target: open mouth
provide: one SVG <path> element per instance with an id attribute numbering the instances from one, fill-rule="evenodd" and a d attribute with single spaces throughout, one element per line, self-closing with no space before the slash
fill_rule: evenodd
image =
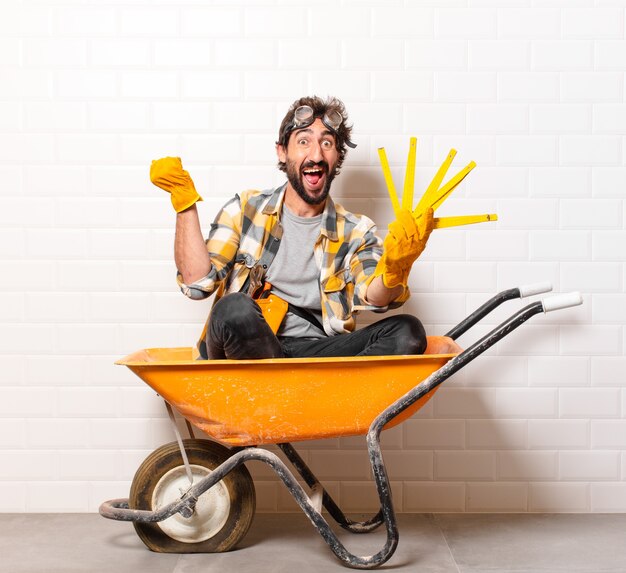
<path id="1" fill-rule="evenodd" d="M 320 166 L 314 166 L 312 167 L 308 167 L 303 169 L 302 171 L 304 179 L 313 187 L 315 187 L 319 184 L 321 179 L 325 176 L 325 169 Z"/>

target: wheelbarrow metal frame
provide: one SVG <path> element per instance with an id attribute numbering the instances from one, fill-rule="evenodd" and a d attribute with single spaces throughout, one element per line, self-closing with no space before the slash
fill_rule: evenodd
<path id="1" fill-rule="evenodd" d="M 358 556 L 349 552 L 331 528 L 312 497 L 307 493 L 284 462 L 273 452 L 256 447 L 233 448 L 234 453 L 208 476 L 190 487 L 180 499 L 154 511 L 129 509 L 128 499 L 118 499 L 105 502 L 100 507 L 101 515 L 110 519 L 151 523 L 162 521 L 177 513 L 187 517 L 191 516 L 198 498 L 231 471 L 240 465 L 252 461 L 262 461 L 272 468 L 338 559 L 349 567 L 363 569 L 375 568 L 386 562 L 393 554 L 397 546 L 399 537 L 390 484 L 380 445 L 380 434 L 388 423 L 455 373 L 536 314 L 547 311 L 542 301 L 537 301 L 526 306 L 448 362 L 380 413 L 370 425 L 366 440 L 376 488 L 380 502 L 380 510 L 374 517 L 362 522 L 355 522 L 346 517 L 290 443 L 282 443 L 278 446 L 308 486 L 315 492 L 321 493 L 322 505 L 342 528 L 354 533 L 368 533 L 384 523 L 387 531 L 387 539 L 382 549 L 373 556 Z M 541 290 L 531 287 L 530 291 L 522 287 L 501 292 L 488 301 L 448 333 L 451 338 L 455 339 L 502 303 L 511 299 L 550 290 L 550 286 L 540 285 Z M 572 301 L 567 304 L 551 306 L 550 310 L 581 303 Z"/>

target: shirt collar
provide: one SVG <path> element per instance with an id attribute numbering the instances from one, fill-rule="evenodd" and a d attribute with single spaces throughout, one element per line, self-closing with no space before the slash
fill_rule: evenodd
<path id="1" fill-rule="evenodd" d="M 287 186 L 287 182 L 281 186 L 275 189 L 271 195 L 269 200 L 265 206 L 262 212 L 266 215 L 275 214 L 273 215 L 278 215 L 282 209 L 282 206 Z"/>
<path id="2" fill-rule="evenodd" d="M 337 224 L 337 215 L 334 203 L 330 196 L 328 195 L 323 213 L 320 233 L 332 241 L 338 241 Z M 263 214 L 268 215 L 272 214 L 277 215 L 281 212 L 287 186 L 287 182 L 281 186 L 275 189 L 263 210 Z"/>

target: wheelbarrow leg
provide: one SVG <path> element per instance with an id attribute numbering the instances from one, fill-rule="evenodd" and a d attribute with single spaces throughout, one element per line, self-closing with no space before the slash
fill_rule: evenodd
<path id="1" fill-rule="evenodd" d="M 319 481 L 295 449 L 290 443 L 279 443 L 278 446 L 282 451 L 310 488 L 321 488 L 322 496 L 322 505 L 329 513 L 334 520 L 344 529 L 353 533 L 367 533 L 372 531 L 379 527 L 384 521 L 382 508 L 375 516 L 364 522 L 356 522 L 348 519 L 327 491 L 321 485 Z"/>

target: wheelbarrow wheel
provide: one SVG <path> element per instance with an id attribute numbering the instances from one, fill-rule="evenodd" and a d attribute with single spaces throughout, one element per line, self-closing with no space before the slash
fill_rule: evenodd
<path id="1" fill-rule="evenodd" d="M 233 548 L 246 534 L 251 524 L 255 510 L 255 490 L 251 476 L 245 466 L 239 466 L 199 497 L 193 515 L 188 519 L 178 513 L 159 523 L 134 523 L 137 534 L 149 549 L 156 552 L 173 553 L 203 553 L 224 552 Z M 147 457 L 138 469 L 132 482 L 128 505 L 134 509 L 155 510 L 180 498 L 190 485 L 178 445 L 174 442 L 160 447 Z M 231 453 L 227 448 L 209 440 L 187 439 L 184 444 L 195 483 L 209 475 L 213 470 L 230 457 Z"/>

